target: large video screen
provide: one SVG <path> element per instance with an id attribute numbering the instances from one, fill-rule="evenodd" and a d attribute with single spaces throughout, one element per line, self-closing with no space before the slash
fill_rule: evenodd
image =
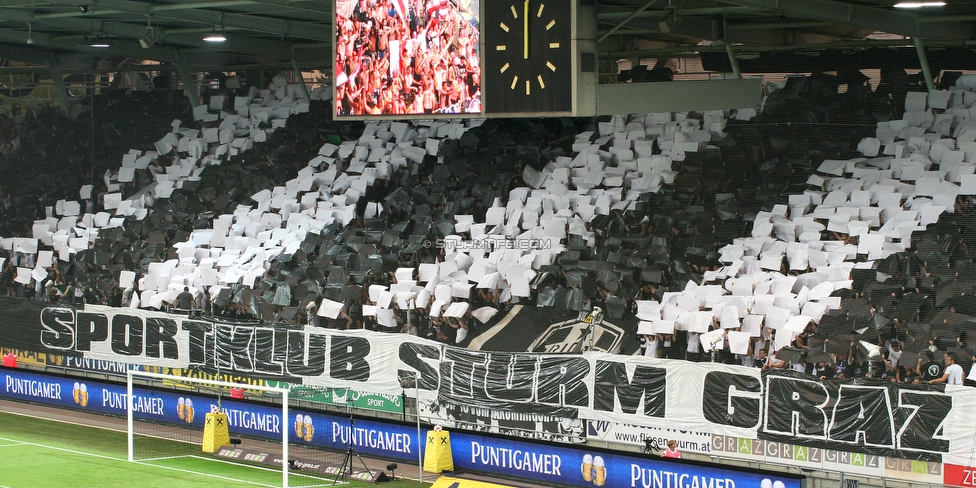
<path id="1" fill-rule="evenodd" d="M 482 113 L 479 0 L 337 0 L 335 5 L 336 21 L 334 85 L 334 109 L 336 117 L 368 118 L 374 116 L 424 116 L 478 114 Z"/>

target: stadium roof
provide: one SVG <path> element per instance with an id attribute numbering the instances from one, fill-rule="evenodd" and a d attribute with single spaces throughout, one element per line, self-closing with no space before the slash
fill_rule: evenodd
<path id="1" fill-rule="evenodd" d="M 166 63 L 185 62 L 189 68 L 226 70 L 299 65 L 307 69 L 330 69 L 332 55 L 333 9 L 331 0 L 80 0 L 74 1 L 0 0 L 0 58 L 46 66 L 56 62 L 62 69 L 89 69 L 93 66 L 120 66 L 145 60 Z M 815 52 L 827 49 L 860 49 L 868 47 L 911 46 L 914 39 L 920 39 L 926 48 L 952 48 L 970 50 L 976 41 L 976 0 L 952 0 L 942 7 L 895 8 L 896 0 L 585 0 L 596 5 L 600 57 L 666 56 L 705 51 L 725 52 L 728 43 L 739 56 L 762 52 Z M 214 32 L 226 34 L 227 42 L 213 43 L 202 39 Z M 92 47 L 104 43 L 109 47 Z"/>

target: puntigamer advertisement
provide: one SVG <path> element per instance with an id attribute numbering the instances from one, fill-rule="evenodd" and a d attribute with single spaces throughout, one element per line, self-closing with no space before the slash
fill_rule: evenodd
<path id="1" fill-rule="evenodd" d="M 600 451 L 533 443 L 456 432 L 450 437 L 455 469 L 488 473 L 534 480 L 544 483 L 594 487 L 731 488 L 746 487 L 801 488 L 801 478 L 787 475 L 725 469 L 679 463 L 647 457 L 618 455 Z M 231 434 L 278 440 L 286 428 L 291 442 L 342 451 L 351 445 L 362 455 L 409 461 L 417 460 L 417 432 L 415 426 L 360 419 L 352 422 L 347 418 L 301 410 L 290 410 L 288 419 L 282 418 L 280 409 L 223 398 L 219 404 L 227 415 Z M 71 379 L 12 370 L 0 370 L 4 387 L 2 397 L 124 416 L 127 397 L 125 385 L 90 381 L 77 382 Z M 203 433 L 206 414 L 217 406 L 214 398 L 137 388 L 132 396 L 135 417 L 190 427 Z"/>

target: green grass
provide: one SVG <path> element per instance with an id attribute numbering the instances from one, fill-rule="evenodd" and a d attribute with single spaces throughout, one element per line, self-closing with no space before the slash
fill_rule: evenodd
<path id="1" fill-rule="evenodd" d="M 3 468 L 0 488 L 52 488 L 126 486 L 145 488 L 198 488 L 280 486 L 282 472 L 239 465 L 203 457 L 169 459 L 150 463 L 130 463 L 126 461 L 126 433 L 4 413 L 0 412 L 0 464 Z M 310 480 L 299 477 L 293 480 L 295 485 L 313 484 L 332 486 L 332 479 Z M 430 485 L 401 479 L 395 483 L 396 488 L 418 488 Z M 339 485 L 350 487 L 372 486 L 372 483 L 354 481 Z"/>

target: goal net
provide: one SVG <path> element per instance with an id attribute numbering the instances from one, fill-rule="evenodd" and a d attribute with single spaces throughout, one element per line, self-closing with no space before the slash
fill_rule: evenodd
<path id="1" fill-rule="evenodd" d="M 128 461 L 139 462 L 228 481 L 235 481 L 262 486 L 306 487 L 332 485 L 338 471 L 329 467 L 342 465 L 343 454 L 310 447 L 315 427 L 311 416 L 296 410 L 290 415 L 288 389 L 135 371 L 129 371 L 127 377 Z"/>

